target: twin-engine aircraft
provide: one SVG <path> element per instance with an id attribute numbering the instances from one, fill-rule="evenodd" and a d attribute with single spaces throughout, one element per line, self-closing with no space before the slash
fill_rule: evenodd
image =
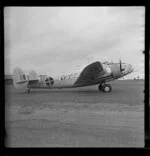
<path id="1" fill-rule="evenodd" d="M 133 72 L 133 67 L 129 64 L 118 62 L 120 63 L 107 63 L 109 62 L 102 63 L 98 61 L 97 61 L 86 66 L 82 71 L 62 76 L 55 78 L 47 76 L 43 77 L 37 76 L 36 72 L 32 71 L 27 75 L 18 67 L 13 70 L 13 82 L 15 87 L 18 88 L 27 88 L 27 92 L 29 93 L 31 88 L 45 88 L 50 89 L 57 88 L 61 89 L 62 88 L 72 88 L 81 87 L 99 84 L 98 89 L 100 91 L 104 91 L 102 92 L 108 93 L 112 91 L 112 88 L 110 84 L 106 84 L 106 82 L 112 81 L 114 80 L 122 77 Z"/>

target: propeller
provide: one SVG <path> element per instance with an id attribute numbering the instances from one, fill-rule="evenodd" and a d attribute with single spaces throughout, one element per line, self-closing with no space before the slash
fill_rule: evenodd
<path id="1" fill-rule="evenodd" d="M 122 65 L 121 58 L 119 62 L 120 66 L 120 72 L 124 71 L 126 69 L 122 68 Z"/>

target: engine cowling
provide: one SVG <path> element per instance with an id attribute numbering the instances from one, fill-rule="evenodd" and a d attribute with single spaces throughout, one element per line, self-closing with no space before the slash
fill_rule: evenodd
<path id="1" fill-rule="evenodd" d="M 117 77 L 116 78 L 121 76 L 121 74 L 119 66 L 116 64 L 112 65 L 111 64 L 110 68 L 112 72 L 113 77 Z"/>
<path id="2" fill-rule="evenodd" d="M 51 86 L 54 84 L 54 79 L 51 77 L 47 77 L 45 80 L 46 85 Z"/>

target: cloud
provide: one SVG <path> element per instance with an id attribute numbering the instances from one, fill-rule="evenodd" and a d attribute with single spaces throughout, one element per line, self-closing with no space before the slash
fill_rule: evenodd
<path id="1" fill-rule="evenodd" d="M 122 8 L 118 7 L 46 7 L 42 8 L 26 7 L 7 7 L 5 11 L 5 53 L 7 62 L 10 60 L 7 66 L 7 70 L 11 71 L 13 67 L 17 65 L 25 69 L 33 68 L 39 72 L 46 72 L 58 74 L 62 72 L 68 72 L 74 69 L 75 66 L 80 65 L 87 64 L 88 57 L 92 56 L 94 60 L 101 58 L 101 56 L 107 57 L 108 59 L 117 61 L 120 56 L 123 60 L 136 65 L 140 63 L 141 56 L 140 51 L 144 48 L 141 40 L 144 40 L 144 30 L 141 26 L 144 22 L 143 18 L 140 16 L 144 11 L 144 7 L 126 7 Z"/>

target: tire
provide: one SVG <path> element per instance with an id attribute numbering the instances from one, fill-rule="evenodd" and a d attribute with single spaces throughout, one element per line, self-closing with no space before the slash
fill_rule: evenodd
<path id="1" fill-rule="evenodd" d="M 103 87 L 103 91 L 106 93 L 108 93 L 112 91 L 112 89 L 111 85 L 107 84 L 106 83 Z"/>
<path id="2" fill-rule="evenodd" d="M 30 93 L 30 88 L 27 88 L 27 93 Z"/>

